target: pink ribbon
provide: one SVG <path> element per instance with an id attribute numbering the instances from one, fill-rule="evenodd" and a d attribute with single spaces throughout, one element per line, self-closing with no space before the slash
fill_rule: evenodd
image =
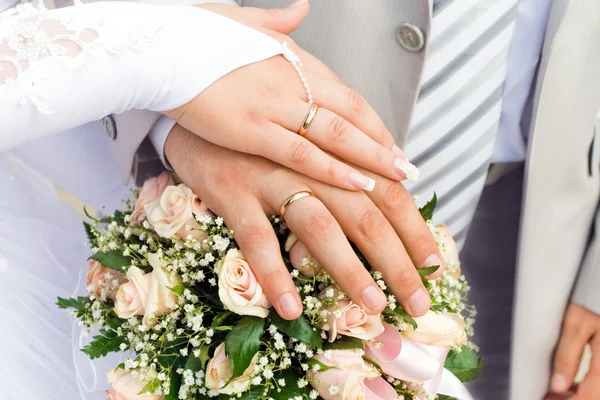
<path id="1" fill-rule="evenodd" d="M 379 344 L 367 343 L 365 351 L 366 355 L 378 364 L 386 375 L 408 382 L 423 382 L 423 390 L 433 398 L 438 394 L 442 394 L 464 400 L 473 400 L 468 391 L 459 379 L 444 367 L 449 348 L 431 346 L 414 343 L 404 337 L 392 325 L 384 324 L 385 328 L 384 332 L 373 340 Z M 366 400 L 393 400 L 397 398 L 395 391 L 382 377 L 365 381 L 366 393 Z"/>

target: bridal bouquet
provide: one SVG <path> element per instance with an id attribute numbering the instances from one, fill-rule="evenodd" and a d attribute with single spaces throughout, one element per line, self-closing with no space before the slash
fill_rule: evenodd
<path id="1" fill-rule="evenodd" d="M 85 225 L 93 255 L 89 259 L 87 282 L 88 297 L 58 300 L 58 307 L 71 309 L 87 332 L 99 332 L 83 350 L 92 359 L 114 352 L 126 352 L 132 356 L 106 374 L 112 389 L 106 392 L 107 400 L 233 399 L 436 399 L 469 398 L 461 382 L 475 379 L 483 365 L 475 345 L 469 342 L 475 309 L 465 304 L 468 285 L 461 273 L 456 246 L 445 225 L 435 226 L 431 223 L 436 197 L 420 210 L 438 241 L 447 266 L 441 278 L 424 282 L 432 298 L 431 310 L 423 317 L 412 319 L 402 308 L 385 284 L 380 273 L 371 269 L 357 249 L 358 255 L 388 298 L 387 307 L 381 315 L 369 316 L 346 296 L 312 257 L 303 258 L 300 269 L 294 269 L 287 254 L 296 240 L 280 217 L 272 217 L 271 222 L 280 240 L 283 255 L 304 304 L 303 316 L 293 321 L 284 320 L 273 310 L 250 266 L 221 218 L 212 214 L 189 188 L 173 181 L 168 173 L 147 181 L 137 193 L 134 202 L 125 202 L 128 209 L 103 218 L 91 218 Z M 419 269 L 421 276 L 431 275 L 438 267 Z"/>

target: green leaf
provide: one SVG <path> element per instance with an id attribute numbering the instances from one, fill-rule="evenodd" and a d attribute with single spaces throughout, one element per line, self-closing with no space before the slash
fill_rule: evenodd
<path id="1" fill-rule="evenodd" d="M 437 395 L 436 400 L 457 400 L 456 398 L 444 395 Z"/>
<path id="2" fill-rule="evenodd" d="M 122 251 L 116 250 L 105 252 L 100 252 L 93 255 L 89 258 L 97 261 L 101 264 L 106 267 L 117 271 L 124 272 L 127 266 L 131 265 L 132 259 L 129 257 L 123 255 Z"/>
<path id="3" fill-rule="evenodd" d="M 429 202 L 419 209 L 419 211 L 426 222 L 432 219 L 434 211 L 436 207 L 437 203 L 437 195 L 434 191 L 434 194 L 432 198 Z"/>
<path id="4" fill-rule="evenodd" d="M 418 327 L 418 325 L 414 318 L 404 311 L 401 307 L 397 307 L 397 308 L 393 310 L 388 307 L 384 310 L 384 314 L 402 318 L 404 322 L 410 325 L 416 330 Z"/>
<path id="5" fill-rule="evenodd" d="M 281 318 L 276 311 L 271 311 L 270 316 L 271 322 L 280 330 L 289 336 L 297 339 L 316 348 L 322 348 L 323 344 L 319 331 L 315 328 L 313 328 L 306 318 L 302 315 L 295 320 L 291 321 Z"/>
<path id="6" fill-rule="evenodd" d="M 203 346 L 200 351 L 199 359 L 200 363 L 202 369 L 204 369 L 207 363 L 210 358 L 209 356 L 209 352 L 210 346 L 206 345 L 208 346 Z"/>
<path id="7" fill-rule="evenodd" d="M 229 332 L 225 340 L 225 347 L 226 353 L 232 363 L 233 374 L 231 379 L 235 379 L 243 374 L 250 364 L 254 356 L 259 350 L 261 342 L 260 342 L 264 329 L 265 322 L 264 319 L 255 317 L 245 317 Z"/>
<path id="8" fill-rule="evenodd" d="M 232 314 L 230 311 L 226 311 L 217 315 L 213 320 L 211 327 L 214 328 L 221 326 L 221 324 Z"/>
<path id="9" fill-rule="evenodd" d="M 432 274 L 436 272 L 440 267 L 441 266 L 437 265 L 435 266 L 428 267 L 422 268 L 417 268 L 417 270 L 421 278 L 423 278 Z"/>
<path id="10" fill-rule="evenodd" d="M 92 228 L 91 224 L 87 223 L 88 222 L 83 222 L 83 223 L 87 238 L 88 238 L 89 242 L 93 244 L 96 243 L 96 237 L 93 232 L 93 228 Z"/>
<path id="11" fill-rule="evenodd" d="M 164 400 L 179 400 L 179 396 L 178 396 L 181 384 L 182 384 L 182 376 L 175 371 L 186 362 L 184 358 L 178 358 L 171 369 L 170 381 L 169 394 L 164 396 Z"/>
<path id="12" fill-rule="evenodd" d="M 463 346 L 460 352 L 453 350 L 450 352 L 446 360 L 445 367 L 455 375 L 463 382 L 469 382 L 475 380 L 481 372 L 484 366 L 484 360 L 476 354 L 473 350 L 466 346 Z"/>
<path id="13" fill-rule="evenodd" d="M 320 367 L 319 370 L 320 372 L 324 372 L 330 369 L 339 369 L 338 367 L 332 366 L 327 365 L 320 361 L 314 358 L 307 360 L 307 363 L 312 371 L 313 365 L 317 365 Z"/>
<path id="14" fill-rule="evenodd" d="M 359 349 L 364 350 L 364 342 L 360 339 L 346 336 L 342 336 L 341 338 L 332 343 L 325 344 L 324 348 L 327 350 L 336 350 L 355 349 Z"/>
<path id="15" fill-rule="evenodd" d="M 185 287 L 183 284 L 179 284 L 171 288 L 169 286 L 169 289 L 179 297 L 181 297 L 183 294 Z"/>
<path id="16" fill-rule="evenodd" d="M 275 375 L 275 380 L 284 379 L 286 383 L 284 387 L 280 387 L 281 391 L 273 390 L 268 395 L 276 400 L 286 400 L 295 398 L 299 397 L 306 398 L 306 393 L 310 391 L 305 388 L 302 389 L 298 387 L 298 381 L 301 377 L 297 372 L 290 369 L 288 369 L 279 374 Z"/>
<path id="17" fill-rule="evenodd" d="M 196 357 L 192 353 L 188 358 L 185 364 L 185 369 L 187 370 L 191 370 L 195 372 L 202 370 L 202 364 L 200 358 Z M 204 346 L 207 347 L 209 346 Z"/>
<path id="18" fill-rule="evenodd" d="M 126 338 L 123 336 L 118 336 L 115 331 L 108 331 L 101 329 L 99 335 L 95 336 L 90 344 L 87 345 L 81 350 L 92 359 L 103 357 L 110 353 L 120 351 L 120 345 L 126 342 Z"/>
<path id="19" fill-rule="evenodd" d="M 138 394 L 138 395 L 142 395 L 146 393 L 151 393 L 153 394 L 159 387 L 160 389 L 161 384 L 160 380 L 154 377 L 151 381 L 146 384 Z"/>
<path id="20" fill-rule="evenodd" d="M 85 297 L 71 298 L 67 299 L 59 297 L 58 296 L 56 305 L 62 309 L 74 309 L 78 311 L 85 311 L 86 305 L 90 303 L 89 298 Z"/>

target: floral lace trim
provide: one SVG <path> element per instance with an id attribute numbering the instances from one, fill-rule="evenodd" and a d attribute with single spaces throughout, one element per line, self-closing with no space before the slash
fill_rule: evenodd
<path id="1" fill-rule="evenodd" d="M 52 16 L 52 12 L 45 8 L 41 0 L 36 6 L 30 3 L 21 4 L 0 14 L 0 52 L 0 99 L 15 85 L 19 83 L 19 78 L 27 71 L 32 74 L 34 80 L 20 101 L 20 105 L 33 104 L 40 112 L 47 113 L 53 112 L 42 100 L 42 95 L 33 89 L 36 80 L 53 78 L 45 76 L 40 62 L 49 57 L 58 57 L 71 68 L 83 68 L 90 59 L 92 48 L 98 47 L 115 54 L 127 49 L 136 49 L 145 44 L 152 43 L 151 37 L 163 28 L 153 26 L 143 32 L 129 32 L 125 29 L 111 29 L 99 20 L 90 26 L 83 25 L 73 17 L 58 19 Z M 80 1 L 75 1 L 75 7 L 80 5 Z"/>

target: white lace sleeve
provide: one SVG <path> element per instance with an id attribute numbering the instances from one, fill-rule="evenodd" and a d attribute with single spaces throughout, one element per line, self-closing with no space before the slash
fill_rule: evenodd
<path id="1" fill-rule="evenodd" d="M 61 131 L 115 113 L 121 113 L 131 109 L 170 110 L 185 104 L 222 76 L 239 67 L 283 53 L 286 49 L 273 38 L 219 15 L 198 8 L 185 6 L 157 6 L 118 2 L 103 2 L 52 10 L 25 4 L 0 15 L 0 152 L 41 136 Z"/>

